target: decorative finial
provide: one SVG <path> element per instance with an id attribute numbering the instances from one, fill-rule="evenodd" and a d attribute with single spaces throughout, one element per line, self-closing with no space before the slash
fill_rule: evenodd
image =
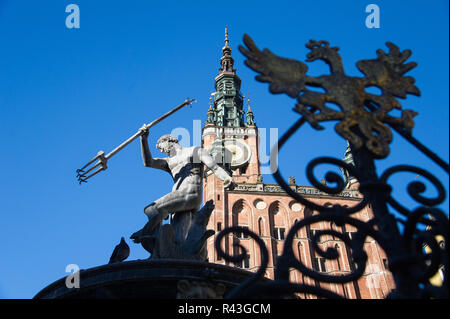
<path id="1" fill-rule="evenodd" d="M 349 141 L 347 139 L 347 146 L 344 157 L 342 160 L 347 164 L 352 165 L 350 166 L 355 166 L 354 160 Z M 356 178 L 350 174 L 351 173 L 343 168 L 340 168 L 343 174 L 344 178 L 346 182 L 346 187 L 349 188 L 353 182 L 354 183 L 356 180 Z"/>
<path id="2" fill-rule="evenodd" d="M 254 120 L 254 115 L 251 109 L 250 102 L 250 98 L 248 98 L 248 108 L 246 117 L 247 121 L 246 122 L 246 126 L 256 126 L 256 122 Z"/>
<path id="3" fill-rule="evenodd" d="M 229 42 L 228 27 L 225 27 L 225 46 L 221 49 L 225 57 L 225 55 L 229 55 L 231 52 L 231 47 L 229 46 Z"/>
<path id="4" fill-rule="evenodd" d="M 228 31 L 228 27 L 226 25 L 225 30 L 225 46 L 228 47 L 229 47 Z"/>
<path id="5" fill-rule="evenodd" d="M 295 177 L 294 176 L 290 176 L 289 179 L 289 185 L 294 185 L 297 183 L 295 181 Z"/>
<path id="6" fill-rule="evenodd" d="M 206 124 L 214 124 L 214 112 L 212 108 L 212 96 L 210 96 L 209 100 L 210 100 L 209 104 L 209 108 L 207 113 L 207 117 Z"/>
<path id="7" fill-rule="evenodd" d="M 210 95 L 209 102 L 210 100 L 209 104 L 209 108 L 208 112 L 213 111 L 212 108 L 212 103 L 213 105 L 212 98 Z"/>
<path id="8" fill-rule="evenodd" d="M 223 55 L 221 59 L 221 68 L 219 69 L 220 73 L 224 73 L 225 72 L 230 73 L 234 73 L 235 70 L 233 68 L 234 60 L 231 56 L 231 52 L 232 50 L 230 46 L 229 47 L 229 42 L 228 27 L 225 27 L 225 45 L 222 49 Z"/>

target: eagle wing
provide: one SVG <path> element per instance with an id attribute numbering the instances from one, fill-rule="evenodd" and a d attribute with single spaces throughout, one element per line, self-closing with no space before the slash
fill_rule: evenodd
<path id="1" fill-rule="evenodd" d="M 357 67 L 362 73 L 366 75 L 367 84 L 377 86 L 387 94 L 402 98 L 406 98 L 406 94 L 412 94 L 420 97 L 420 90 L 414 85 L 415 81 L 413 77 L 403 75 L 418 65 L 414 62 L 404 63 L 411 55 L 411 50 L 406 50 L 402 51 L 394 44 L 388 41 L 386 45 L 389 49 L 388 54 L 381 50 L 377 50 L 377 59 L 367 60 L 362 60 L 357 63 Z"/>
<path id="2" fill-rule="evenodd" d="M 269 89 L 272 94 L 285 93 L 295 99 L 305 87 L 306 73 L 308 69 L 307 65 L 299 61 L 280 57 L 274 54 L 269 49 L 259 50 L 258 48 L 250 37 L 246 33 L 244 36 L 244 43 L 247 48 L 240 46 L 239 47 L 240 52 L 246 56 L 245 64 L 252 69 L 260 74 L 255 77 L 255 79 L 261 82 L 266 82 L 270 83 Z"/>

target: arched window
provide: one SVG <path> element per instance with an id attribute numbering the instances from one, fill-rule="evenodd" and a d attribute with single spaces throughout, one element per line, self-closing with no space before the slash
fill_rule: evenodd
<path id="1" fill-rule="evenodd" d="M 302 243 L 299 242 L 297 245 L 298 259 L 301 260 L 302 260 Z"/>
<path id="2" fill-rule="evenodd" d="M 240 226 L 248 229 L 249 227 L 249 217 L 251 210 L 248 205 L 244 200 L 241 199 L 237 201 L 232 205 L 232 222 L 233 226 Z M 245 234 L 241 232 L 242 233 L 236 233 L 235 236 L 239 238 L 248 238 L 248 235 Z"/>
<path id="3" fill-rule="evenodd" d="M 298 230 L 295 235 L 295 238 L 299 238 L 299 231 L 301 230 Z M 298 219 L 295 219 L 294 222 L 293 227 L 298 221 Z"/>
<path id="4" fill-rule="evenodd" d="M 340 247 L 337 243 L 334 248 L 338 251 L 338 258 L 336 259 L 337 261 L 338 270 L 341 270 L 341 265 L 340 260 L 342 255 L 341 252 Z"/>
<path id="5" fill-rule="evenodd" d="M 285 238 L 286 229 L 285 220 L 286 216 L 285 211 L 280 202 L 276 201 L 270 205 L 269 208 L 269 215 L 272 235 L 275 239 L 280 240 L 284 240 Z"/>
<path id="6" fill-rule="evenodd" d="M 326 266 L 326 262 L 325 258 L 321 257 L 314 257 L 313 264 L 313 269 L 319 272 L 325 272 L 327 271 Z"/>
<path id="7" fill-rule="evenodd" d="M 305 207 L 304 212 L 304 216 L 305 218 L 313 215 L 313 210 L 310 208 L 309 207 Z"/>
<path id="8" fill-rule="evenodd" d="M 263 236 L 264 234 L 264 222 L 262 217 L 261 216 L 258 220 L 258 230 L 259 236 Z"/>
<path id="9" fill-rule="evenodd" d="M 250 268 L 250 255 L 247 254 L 244 259 L 240 262 L 236 264 L 237 267 L 246 269 Z"/>

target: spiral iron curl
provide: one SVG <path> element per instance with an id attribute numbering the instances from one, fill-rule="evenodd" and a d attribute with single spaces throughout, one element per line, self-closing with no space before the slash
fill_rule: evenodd
<path id="1" fill-rule="evenodd" d="M 304 118 L 302 117 L 284 133 L 279 140 L 277 148 L 274 147 L 270 156 L 270 166 L 273 173 L 273 177 L 286 193 L 291 197 L 302 204 L 314 210 L 317 210 L 323 212 L 332 212 L 336 210 L 336 208 L 320 205 L 308 200 L 300 194 L 291 189 L 289 185 L 282 176 L 278 166 L 277 159 L 278 153 L 287 141 L 305 122 Z M 325 176 L 325 180 L 338 186 L 335 187 L 330 187 L 321 183 L 320 181 L 316 179 L 313 173 L 315 167 L 321 164 L 330 164 L 339 166 L 346 170 L 359 181 L 359 172 L 352 166 L 338 159 L 330 157 L 320 157 L 313 160 L 308 164 L 306 173 L 309 180 L 316 188 L 326 193 L 334 195 L 339 193 L 344 190 L 345 186 L 343 178 L 334 172 L 328 172 Z M 351 207 L 341 207 L 340 209 L 348 214 L 351 214 L 362 210 L 367 204 L 367 200 L 364 196 L 359 203 Z"/>
<path id="2" fill-rule="evenodd" d="M 365 238 L 369 236 L 383 243 L 383 239 L 378 232 L 369 224 L 343 214 L 340 217 L 341 223 L 351 225 L 358 230 L 352 240 L 345 234 L 330 229 L 326 230 L 317 231 L 315 236 L 311 237 L 312 249 L 320 256 L 330 260 L 334 260 L 340 257 L 338 252 L 335 248 L 329 247 L 324 251 L 318 246 L 319 238 L 325 235 L 331 235 L 337 237 L 343 241 L 345 245 L 351 248 L 352 258 L 356 264 L 356 269 L 349 274 L 343 275 L 327 275 L 311 269 L 295 257 L 293 247 L 294 237 L 297 232 L 308 225 L 324 221 L 336 221 L 336 214 L 330 213 L 320 213 L 322 214 L 307 217 L 293 225 L 288 234 L 284 242 L 283 253 L 277 264 L 275 275 L 275 279 L 288 280 L 289 276 L 289 270 L 291 267 L 296 269 L 305 275 L 320 282 L 333 283 L 346 283 L 359 279 L 364 273 L 368 256 L 364 249 Z"/>
<path id="3" fill-rule="evenodd" d="M 237 248 L 240 252 L 237 256 L 229 255 L 222 249 L 221 241 L 229 234 L 234 233 L 242 233 L 250 237 L 255 240 L 260 249 L 261 255 L 261 265 L 255 274 L 248 279 L 229 293 L 225 298 L 233 299 L 249 297 L 249 291 L 245 291 L 250 287 L 262 279 L 266 271 L 269 259 L 268 251 L 264 242 L 259 236 L 246 228 L 238 226 L 235 226 L 226 228 L 217 235 L 215 243 L 215 247 L 217 251 L 218 256 L 229 262 L 237 263 L 243 261 L 246 257 L 247 253 L 245 248 L 238 243 L 233 243 L 233 246 Z"/>
<path id="4" fill-rule="evenodd" d="M 414 181 L 408 184 L 407 189 L 408 193 L 415 201 L 424 206 L 433 207 L 443 203 L 446 197 L 446 192 L 444 187 L 440 181 L 433 175 L 427 171 L 418 167 L 407 165 L 397 165 L 386 170 L 380 177 L 380 182 L 387 184 L 387 181 L 392 175 L 403 172 L 410 172 L 422 176 L 432 183 L 438 193 L 436 197 L 432 198 L 428 198 L 422 195 L 420 195 L 426 191 L 426 185 L 420 181 Z M 398 211 L 398 212 L 407 217 L 411 215 L 411 211 L 409 209 L 402 205 L 395 199 L 391 196 L 388 197 L 387 202 Z"/>

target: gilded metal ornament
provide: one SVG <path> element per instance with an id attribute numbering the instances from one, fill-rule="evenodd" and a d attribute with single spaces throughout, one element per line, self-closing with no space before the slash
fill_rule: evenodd
<path id="1" fill-rule="evenodd" d="M 389 115 L 390 110 L 403 108 L 397 98 L 406 98 L 406 94 L 420 95 L 420 91 L 414 84 L 414 78 L 403 75 L 417 66 L 415 62 L 404 63 L 412 55 L 410 50 L 401 51 L 397 46 L 390 42 L 385 43 L 389 49 L 388 53 L 378 49 L 376 59 L 362 60 L 356 63 L 359 70 L 363 73 L 365 77 L 354 77 L 346 75 L 344 69 L 338 47 L 331 47 L 327 41 L 319 41 L 311 40 L 305 45 L 310 51 L 307 55 L 307 62 L 321 60 L 328 64 L 331 74 L 315 77 L 307 76 L 308 66 L 300 61 L 280 57 L 274 54 L 269 49 L 259 50 L 249 35 L 244 35 L 244 42 L 247 48 L 239 45 L 239 49 L 248 59 L 244 62 L 248 67 L 261 74 L 255 77 L 258 81 L 270 83 L 269 89 L 271 93 L 284 93 L 298 101 L 295 110 L 303 116 L 310 125 L 316 129 L 324 129 L 318 122 L 329 121 L 339 121 L 335 127 L 336 131 L 358 149 L 364 145 L 378 158 L 385 158 L 389 153 L 389 145 L 392 140 L 392 132 L 386 124 L 401 126 L 406 132 L 411 132 L 414 126 L 413 117 L 418 114 L 411 110 L 402 110 L 401 117 Z M 376 86 L 382 91 L 380 95 L 368 93 L 365 88 Z M 310 90 L 308 87 L 322 88 L 325 93 Z M 336 110 L 332 105 L 338 106 L 340 110 Z"/>

